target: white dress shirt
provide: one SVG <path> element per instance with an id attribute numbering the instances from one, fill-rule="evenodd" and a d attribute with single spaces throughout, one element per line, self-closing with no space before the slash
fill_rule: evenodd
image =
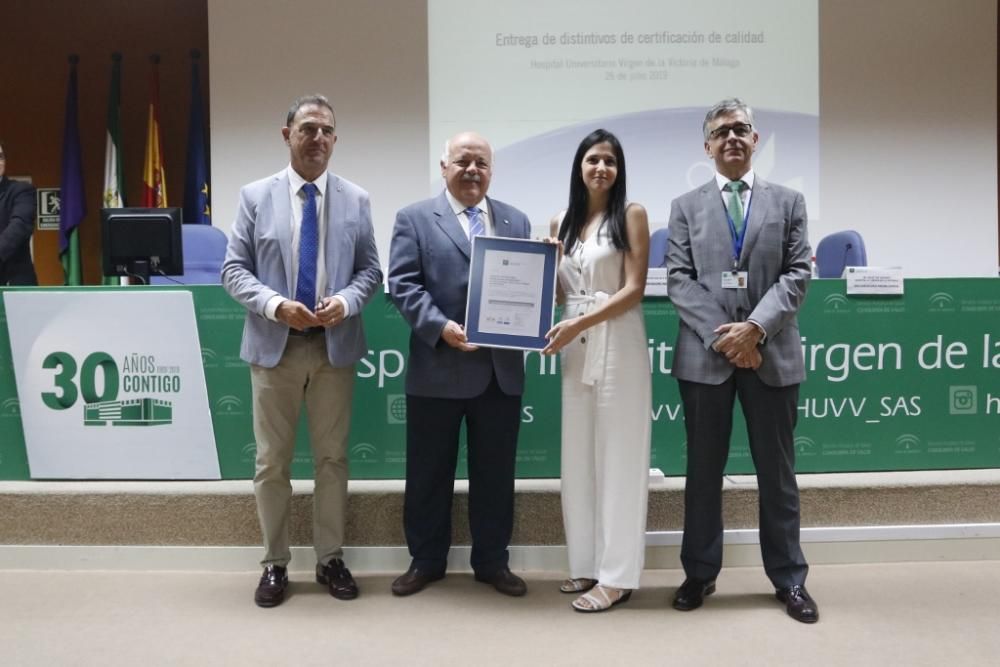
<path id="1" fill-rule="evenodd" d="M 465 209 L 469 208 L 460 202 L 445 188 L 446 196 L 467 237 L 468 237 L 470 224 Z M 480 208 L 480 220 L 482 221 L 484 229 L 484 235 L 489 236 L 494 236 L 488 205 L 487 206 L 485 197 L 473 206 Z"/>
<path id="2" fill-rule="evenodd" d="M 741 177 L 734 180 L 741 180 L 748 186 L 744 189 L 740 193 L 743 210 L 746 214 L 752 194 L 752 190 L 754 182 L 754 173 L 752 169 Z M 716 181 L 723 199 L 724 205 L 728 211 L 729 192 L 724 190 L 730 181 L 728 178 L 720 173 L 716 172 Z"/>

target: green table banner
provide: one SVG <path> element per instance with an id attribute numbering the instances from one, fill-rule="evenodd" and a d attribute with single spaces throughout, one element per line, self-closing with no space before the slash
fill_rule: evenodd
<path id="1" fill-rule="evenodd" d="M 848 297 L 842 280 L 814 280 L 800 318 L 808 380 L 801 386 L 796 444 L 798 472 L 926 470 L 1000 467 L 1000 280 L 996 279 L 907 279 L 905 297 Z M 405 407 L 404 384 L 409 329 L 387 296 L 378 295 L 363 313 L 370 352 L 358 365 L 349 448 L 353 479 L 396 479 L 405 477 Z M 248 366 L 238 357 L 245 312 L 218 286 L 185 287 L 193 293 L 209 398 L 222 478 L 241 479 L 253 476 L 255 445 L 251 420 L 251 398 Z M 648 299 L 644 302 L 653 387 L 651 465 L 670 475 L 684 474 L 686 437 L 679 392 L 669 373 L 677 327 L 677 314 L 668 299 Z M 527 381 L 522 410 L 517 472 L 522 479 L 559 477 L 560 385 L 558 359 L 529 352 L 525 359 Z M 4 310 L 0 310 L 0 479 L 30 479 Z M 727 472 L 735 474 L 753 472 L 743 421 L 737 410 Z M 302 416 L 292 472 L 294 478 L 311 478 L 311 459 Z M 464 477 L 466 464 L 463 444 L 458 473 Z M 76 288 L 80 289 L 159 289 L 157 288 Z"/>

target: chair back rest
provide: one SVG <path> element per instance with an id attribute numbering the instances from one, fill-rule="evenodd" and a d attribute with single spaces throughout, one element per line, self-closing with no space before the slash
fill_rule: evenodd
<path id="1" fill-rule="evenodd" d="M 151 276 L 150 284 L 221 284 L 221 270 L 225 257 L 228 240 L 226 234 L 221 230 L 211 225 L 187 223 L 182 226 L 182 237 L 184 274 L 170 279 L 158 276 Z"/>
<path id="2" fill-rule="evenodd" d="M 649 246 L 648 267 L 653 268 L 666 267 L 666 256 L 669 238 L 669 229 L 665 227 L 656 230 L 651 234 Z"/>
<path id="3" fill-rule="evenodd" d="M 851 230 L 845 230 L 828 235 L 821 240 L 816 249 L 816 259 L 818 278 L 840 278 L 845 266 L 867 266 L 867 255 L 863 239 L 857 231 Z"/>

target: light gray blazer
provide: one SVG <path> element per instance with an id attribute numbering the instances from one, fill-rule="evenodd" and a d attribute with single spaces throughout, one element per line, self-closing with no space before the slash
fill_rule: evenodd
<path id="1" fill-rule="evenodd" d="M 286 346 L 289 328 L 285 324 L 268 320 L 264 315 L 265 304 L 275 295 L 292 298 L 289 286 L 293 284 L 289 184 L 287 170 L 244 186 L 240 193 L 239 211 L 232 229 L 222 270 L 222 283 L 231 296 L 248 309 L 241 348 L 241 358 L 249 363 L 271 368 L 277 365 Z M 325 255 L 328 295 L 339 294 L 347 301 L 351 315 L 345 321 L 325 331 L 329 362 L 336 367 L 350 366 L 367 353 L 361 316 L 364 306 L 380 287 L 382 277 L 372 225 L 368 193 L 356 185 L 331 173 L 327 173 Z"/>
<path id="2" fill-rule="evenodd" d="M 405 386 L 407 394 L 438 398 L 472 398 L 484 392 L 495 372 L 501 390 L 508 395 L 522 395 L 524 382 L 523 355 L 522 351 L 482 348 L 474 352 L 462 352 L 447 345 L 441 338 L 441 332 L 449 319 L 464 325 L 470 261 L 471 244 L 443 191 L 439 196 L 409 206 L 399 211 L 396 218 L 390 252 L 388 283 L 392 299 L 412 329 Z M 524 213 L 502 202 L 486 199 L 496 236 L 530 238 L 530 223 Z"/>
<path id="3" fill-rule="evenodd" d="M 721 272 L 733 269 L 733 245 L 725 209 L 715 179 L 675 199 L 671 206 L 667 260 L 669 297 L 678 311 L 680 322 L 672 370 L 673 375 L 679 379 L 710 384 L 722 384 L 736 368 L 711 347 L 718 337 L 713 330 L 723 323 L 752 319 L 764 327 L 768 335 L 761 351 L 763 362 L 757 373 L 763 382 L 771 386 L 785 386 L 801 382 L 805 377 L 797 313 L 804 299 L 811 275 L 811 250 L 808 242 L 806 209 L 803 195 L 788 188 L 767 182 L 757 177 L 754 182 L 747 230 L 738 269 L 748 271 L 748 289 L 722 289 Z"/>

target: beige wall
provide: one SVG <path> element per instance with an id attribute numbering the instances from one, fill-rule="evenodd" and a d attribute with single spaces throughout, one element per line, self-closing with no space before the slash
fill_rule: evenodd
<path id="1" fill-rule="evenodd" d="M 427 179 L 428 113 L 426 63 L 426 13 L 424 1 L 302 0 L 294 4 L 257 0 L 209 0 L 212 79 L 213 182 L 216 225 L 228 230 L 235 217 L 238 192 L 241 185 L 276 172 L 288 164 L 288 152 L 280 133 L 290 101 L 302 93 L 319 92 L 329 96 L 336 111 L 338 139 L 329 168 L 370 191 L 382 264 L 387 264 L 389 239 L 395 212 L 404 205 L 428 196 Z"/>
<path id="2" fill-rule="evenodd" d="M 870 261 L 886 266 L 903 265 L 908 276 L 997 275 L 997 2 L 988 0 L 824 0 L 820 4 L 821 94 L 820 174 L 825 228 L 859 228 L 866 240 Z"/>

